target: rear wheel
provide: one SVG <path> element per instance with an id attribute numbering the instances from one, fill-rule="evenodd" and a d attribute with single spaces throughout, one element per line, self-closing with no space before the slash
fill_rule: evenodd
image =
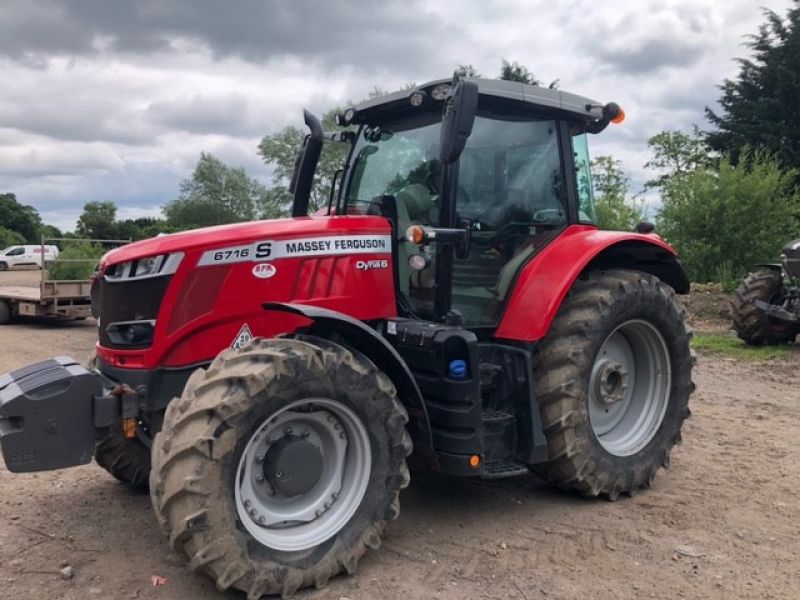
<path id="1" fill-rule="evenodd" d="M 323 339 L 305 337 L 296 339 L 256 339 L 238 351 L 224 351 L 207 369 L 192 374 L 181 398 L 169 404 L 163 428 L 154 441 L 151 495 L 155 511 L 175 550 L 187 554 L 191 568 L 208 574 L 222 591 L 229 588 L 243 590 L 251 600 L 266 594 L 292 595 L 297 589 L 311 585 L 321 587 L 342 569 L 352 574 L 367 547 L 378 547 L 385 524 L 399 514 L 398 493 L 410 482 L 405 460 L 412 446 L 405 429 L 407 417 L 390 380 L 363 356 Z"/>
<path id="2" fill-rule="evenodd" d="M 792 341 L 800 331 L 798 325 L 788 322 L 771 319 L 753 303 L 758 300 L 771 304 L 779 303 L 784 293 L 783 277 L 779 271 L 770 269 L 751 273 L 745 278 L 736 291 L 731 301 L 731 314 L 734 328 L 738 337 L 748 344 L 753 345 L 776 344 Z"/>
<path id="3" fill-rule="evenodd" d="M 534 467 L 537 472 L 554 484 L 578 491 L 587 496 L 605 495 L 611 499 L 651 484 L 659 467 L 668 467 L 671 448 L 680 440 L 682 423 L 689 414 L 688 401 L 694 386 L 691 377 L 693 359 L 689 345 L 690 335 L 684 321 L 684 310 L 674 299 L 674 292 L 652 275 L 632 271 L 614 270 L 590 273 L 576 282 L 561 308 L 538 354 L 535 376 L 537 398 L 540 404 L 549 450 L 549 462 Z"/>
<path id="4" fill-rule="evenodd" d="M 9 322 L 11 316 L 11 312 L 9 304 L 3 300 L 0 300 L 0 326 Z"/>

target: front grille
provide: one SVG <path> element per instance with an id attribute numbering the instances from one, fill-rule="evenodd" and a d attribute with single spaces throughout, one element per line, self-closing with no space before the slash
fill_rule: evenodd
<path id="1" fill-rule="evenodd" d="M 171 280 L 171 276 L 159 277 L 110 283 L 102 277 L 97 280 L 100 315 L 99 341 L 103 347 L 121 349 L 129 349 L 143 346 L 141 344 L 136 346 L 115 344 L 109 337 L 105 329 L 112 323 L 122 322 L 156 320 L 162 300 Z"/>

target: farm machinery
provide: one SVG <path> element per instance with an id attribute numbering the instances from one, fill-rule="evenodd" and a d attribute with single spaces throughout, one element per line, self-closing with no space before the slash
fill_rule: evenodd
<path id="1" fill-rule="evenodd" d="M 800 332 L 800 240 L 793 240 L 785 245 L 780 256 L 781 262 L 761 264 L 742 281 L 731 300 L 731 312 L 733 327 L 740 339 L 751 345 L 767 345 L 784 343 L 793 341 Z"/>
<path id="2" fill-rule="evenodd" d="M 174 550 L 187 556 L 191 568 L 209 575 L 220 589 L 239 589 L 252 598 L 323 585 L 342 570 L 352 574 L 367 548 L 378 548 L 387 523 L 399 515 L 399 492 L 409 484 L 408 462 L 452 477 L 503 478 L 534 472 L 556 486 L 613 500 L 650 485 L 680 437 L 692 389 L 690 333 L 674 293 L 686 293 L 690 285 L 673 249 L 653 233 L 599 231 L 594 222 L 587 139 L 625 116 L 618 105 L 520 83 L 452 78 L 369 100 L 339 116 L 343 131 L 327 135 L 314 115 L 304 113 L 309 132 L 298 154 L 292 184 L 292 218 L 206 228 L 137 242 L 109 252 L 101 261 L 92 294 L 100 324 L 95 356 L 87 367 L 66 356 L 38 363 L 0 377 L 0 442 L 7 467 L 15 473 L 65 468 L 95 460 L 119 480 L 149 491 L 158 520 Z M 309 217 L 309 194 L 324 143 L 346 143 L 350 149 L 326 208 Z"/>

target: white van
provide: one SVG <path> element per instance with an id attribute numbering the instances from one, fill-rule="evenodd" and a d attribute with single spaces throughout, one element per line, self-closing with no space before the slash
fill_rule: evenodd
<path id="1" fill-rule="evenodd" d="M 33 266 L 42 267 L 42 253 L 44 249 L 44 259 L 50 261 L 55 260 L 59 256 L 59 251 L 57 247 L 53 245 L 21 245 L 17 246 L 11 246 L 0 252 L 0 271 L 5 271 L 14 267 L 29 266 Z"/>

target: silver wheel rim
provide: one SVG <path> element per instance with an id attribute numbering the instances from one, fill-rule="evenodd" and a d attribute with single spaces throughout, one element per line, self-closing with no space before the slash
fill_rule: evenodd
<path id="1" fill-rule="evenodd" d="M 279 551 L 299 551 L 312 548 L 331 538 L 349 522 L 364 498 L 371 472 L 371 448 L 368 433 L 362 421 L 350 408 L 335 400 L 324 398 L 311 398 L 290 403 L 269 417 L 256 429 L 242 452 L 236 474 L 235 501 L 238 517 L 248 532 L 261 544 Z M 264 466 L 270 462 L 271 451 L 296 437 L 317 447 L 321 456 L 321 473 L 312 488 L 297 495 L 288 495 L 280 489 L 279 469 L 272 471 Z"/>
<path id="2" fill-rule="evenodd" d="M 615 456 L 629 456 L 638 452 L 649 444 L 662 424 L 668 404 L 671 384 L 671 367 L 668 349 L 661 333 L 649 322 L 642 320 L 630 320 L 620 325 L 608 336 L 598 352 L 591 372 L 589 384 L 589 416 L 593 431 L 597 439 L 606 451 Z"/>

